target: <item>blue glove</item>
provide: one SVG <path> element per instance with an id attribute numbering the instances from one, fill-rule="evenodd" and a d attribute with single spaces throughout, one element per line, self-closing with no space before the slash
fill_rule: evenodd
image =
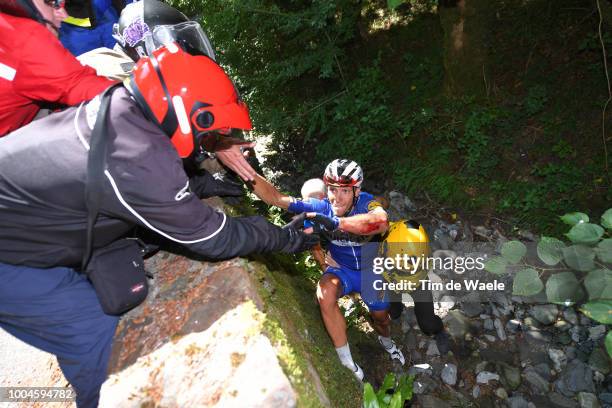
<path id="1" fill-rule="evenodd" d="M 318 213 L 313 217 L 308 219 L 315 224 L 315 232 L 323 231 L 326 232 L 331 232 L 337 230 L 339 226 L 340 221 L 337 216 L 328 216 Z"/>

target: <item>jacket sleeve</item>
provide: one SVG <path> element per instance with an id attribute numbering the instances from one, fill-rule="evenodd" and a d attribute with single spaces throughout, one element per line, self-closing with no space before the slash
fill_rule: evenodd
<path id="1" fill-rule="evenodd" d="M 326 201 L 320 200 L 314 198 L 310 198 L 305 201 L 300 200 L 296 200 L 291 203 L 288 208 L 288 211 L 298 214 L 306 212 L 310 212 L 325 213 L 329 209 L 329 205 Z"/>
<path id="2" fill-rule="evenodd" d="M 23 43 L 20 61 L 13 84 L 14 89 L 18 94 L 33 100 L 73 105 L 92 98 L 114 83 L 114 82 L 104 77 L 97 76 L 94 69 L 83 65 L 66 49 L 52 33 L 41 24 L 36 23 L 30 29 L 30 35 Z"/>
<path id="3" fill-rule="evenodd" d="M 187 247 L 194 252 L 214 260 L 226 259 L 238 256 L 243 256 L 254 253 L 271 252 L 295 252 L 300 243 L 295 241 L 293 236 L 288 231 L 272 224 L 259 215 L 250 217 L 227 217 L 224 227 L 212 240 L 199 242 Z"/>
<path id="4" fill-rule="evenodd" d="M 261 217 L 232 218 L 202 202 L 190 190 L 187 176 L 183 168 L 182 162 L 167 136 L 143 116 L 132 103 L 130 109 L 115 110 L 111 103 L 112 128 L 120 134 L 109 135 L 113 141 L 109 153 L 104 213 L 114 218 L 126 219 L 139 224 L 178 244 L 182 245 L 199 254 L 212 259 L 222 259 L 256 252 L 273 251 L 293 251 L 302 243 L 301 238 L 270 223 Z"/>

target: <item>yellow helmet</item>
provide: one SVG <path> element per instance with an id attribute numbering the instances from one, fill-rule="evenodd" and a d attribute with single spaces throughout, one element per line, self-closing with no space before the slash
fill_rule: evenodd
<path id="1" fill-rule="evenodd" d="M 422 258 L 417 264 L 416 270 L 410 270 L 410 272 L 397 270 L 386 271 L 383 275 L 388 282 L 411 281 L 416 284 L 420 280 L 425 278 L 428 272 L 425 266 L 425 258 L 429 257 L 430 251 L 429 240 L 426 232 L 422 225 L 413 220 L 401 220 L 396 222 L 391 222 L 389 228 L 379 249 L 379 256 L 396 259 L 398 256 L 402 259 L 407 258 L 411 261 L 417 258 Z M 412 266 L 416 265 L 412 262 Z"/>
<path id="2" fill-rule="evenodd" d="M 429 240 L 426 232 L 422 225 L 413 220 L 402 220 L 395 222 L 391 222 L 387 233 L 384 237 L 384 241 L 387 245 L 385 256 L 389 257 L 393 257 L 397 254 L 417 257 L 424 256 L 428 256 L 430 252 L 429 244 Z"/>

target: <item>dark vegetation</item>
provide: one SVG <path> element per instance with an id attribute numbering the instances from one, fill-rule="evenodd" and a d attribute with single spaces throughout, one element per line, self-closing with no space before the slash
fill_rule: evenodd
<path id="1" fill-rule="evenodd" d="M 602 133 L 602 108 L 609 95 L 598 32 L 599 16 L 596 0 L 468 0 L 439 4 L 431 0 L 414 0 L 401 2 L 365 1 L 182 0 L 175 3 L 189 15 L 199 16 L 219 53 L 219 61 L 229 69 L 251 110 L 257 134 L 271 135 L 273 151 L 265 164 L 286 174 L 278 181 L 294 192 L 304 178 L 318 175 L 329 160 L 343 155 L 362 162 L 370 190 L 400 189 L 416 196 L 424 192 L 436 202 L 467 213 L 493 214 L 542 232 L 559 232 L 558 215 L 581 208 L 600 215 L 611 200 Z M 602 37 L 609 54 L 612 43 L 609 21 L 604 18 Z M 600 0 L 605 18 L 611 6 L 607 0 Z M 606 129 L 612 129 L 609 108 Z M 461 50 L 453 49 L 460 40 Z"/>

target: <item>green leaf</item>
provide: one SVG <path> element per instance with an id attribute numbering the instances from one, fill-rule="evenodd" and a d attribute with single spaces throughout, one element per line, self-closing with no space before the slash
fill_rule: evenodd
<path id="1" fill-rule="evenodd" d="M 606 324 L 608 325 L 612 324 L 612 301 L 595 301 L 584 304 L 580 310 L 587 316 L 592 319 L 600 323 Z"/>
<path id="2" fill-rule="evenodd" d="M 589 222 L 589 218 L 586 214 L 579 212 L 574 212 L 572 213 L 568 213 L 560 217 L 563 222 L 569 225 L 573 226 L 579 223 L 587 223 Z"/>
<path id="3" fill-rule="evenodd" d="M 397 390 L 401 393 L 403 401 L 412 399 L 413 395 L 413 384 L 415 376 L 413 375 L 402 375 L 399 380 Z"/>
<path id="4" fill-rule="evenodd" d="M 404 3 L 404 0 L 387 0 L 387 4 L 389 9 L 393 10 L 403 3 Z"/>
<path id="5" fill-rule="evenodd" d="M 606 336 L 605 341 L 605 346 L 609 356 L 612 358 L 612 331 L 609 331 Z"/>
<path id="6" fill-rule="evenodd" d="M 513 284 L 513 295 L 522 296 L 532 296 L 537 294 L 545 287 L 540 279 L 536 270 L 529 268 L 519 271 L 516 275 Z"/>
<path id="7" fill-rule="evenodd" d="M 595 256 L 595 252 L 592 248 L 581 245 L 574 245 L 569 247 L 564 248 L 562 251 L 566 264 L 571 268 L 578 271 L 589 271 L 595 268 L 594 260 Z"/>
<path id="8" fill-rule="evenodd" d="M 562 272 L 551 276 L 546 283 L 546 291 L 547 299 L 552 303 L 554 303 L 568 306 L 575 303 L 582 298 L 583 293 L 581 286 L 572 272 Z"/>
<path id="9" fill-rule="evenodd" d="M 508 263 L 512 264 L 516 264 L 522 259 L 526 252 L 526 248 L 524 244 L 519 241 L 513 240 L 515 241 L 510 241 L 503 244 L 501 250 L 501 255 Z"/>
<path id="10" fill-rule="evenodd" d="M 492 258 L 488 260 L 485 264 L 485 269 L 490 272 L 497 275 L 501 275 L 505 272 L 507 264 L 507 262 L 504 258 L 500 257 L 492 257 Z"/>
<path id="11" fill-rule="evenodd" d="M 381 400 L 387 393 L 387 391 L 392 389 L 395 387 L 396 379 L 395 375 L 392 373 L 388 373 L 385 377 L 381 386 L 377 392 L 376 394 L 379 400 Z"/>
<path id="12" fill-rule="evenodd" d="M 612 263 L 612 239 L 609 238 L 601 240 L 595 249 L 597 256 L 602 262 L 607 263 Z"/>
<path id="13" fill-rule="evenodd" d="M 584 281 L 585 286 L 589 295 L 589 300 L 594 300 L 601 299 L 612 300 L 612 271 L 605 269 L 600 269 L 589 272 Z"/>
<path id="14" fill-rule="evenodd" d="M 538 255 L 543 262 L 548 265 L 552 266 L 556 264 L 563 259 L 562 249 L 565 247 L 565 244 L 561 241 L 555 238 L 543 236 L 541 240 L 538 243 L 537 247 L 537 251 Z"/>
<path id="15" fill-rule="evenodd" d="M 596 224 L 586 223 L 578 223 L 572 227 L 570 231 L 566 235 L 573 243 L 588 244 L 594 244 L 598 242 L 601 238 L 605 230 L 600 226 Z"/>
<path id="16" fill-rule="evenodd" d="M 403 403 L 402 399 L 402 395 L 401 392 L 396 392 L 393 396 L 389 404 L 389 408 L 402 408 Z"/>
<path id="17" fill-rule="evenodd" d="M 606 228 L 608 229 L 612 229 L 612 208 L 609 208 L 601 217 L 601 225 Z"/>
<path id="18" fill-rule="evenodd" d="M 363 408 L 380 408 L 380 406 L 376 395 L 370 383 L 366 383 L 364 386 L 363 401 Z"/>

